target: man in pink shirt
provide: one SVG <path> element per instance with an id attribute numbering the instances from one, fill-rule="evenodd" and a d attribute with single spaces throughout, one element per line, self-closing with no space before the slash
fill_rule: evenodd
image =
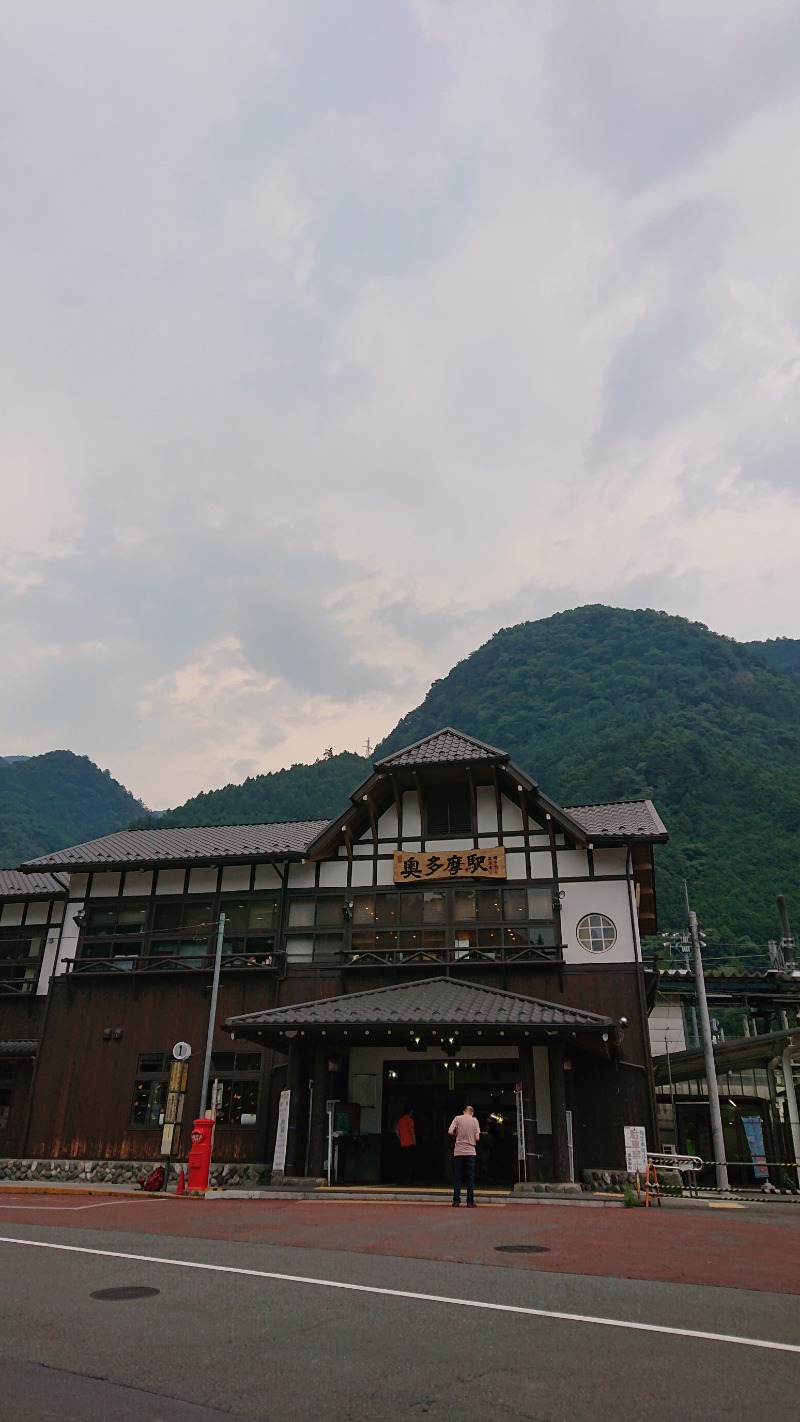
<path id="1" fill-rule="evenodd" d="M 460 1206 L 462 1178 L 466 1182 L 467 1207 L 475 1207 L 474 1192 L 476 1157 L 476 1146 L 480 1136 L 480 1130 L 471 1105 L 467 1105 L 462 1114 L 455 1117 L 447 1131 L 454 1139 L 453 1170 L 454 1194 L 452 1204 L 454 1208 Z"/>

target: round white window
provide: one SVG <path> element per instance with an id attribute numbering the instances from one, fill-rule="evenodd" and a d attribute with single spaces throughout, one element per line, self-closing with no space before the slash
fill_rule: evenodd
<path id="1" fill-rule="evenodd" d="M 601 953 L 609 951 L 616 941 L 617 935 L 616 928 L 612 920 L 605 915 L 598 913 L 590 913 L 582 918 L 577 925 L 577 936 L 580 946 L 588 952 L 595 953 Z"/>

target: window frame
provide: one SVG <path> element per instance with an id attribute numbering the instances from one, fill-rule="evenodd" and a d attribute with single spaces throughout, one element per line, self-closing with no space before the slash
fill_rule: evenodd
<path id="1" fill-rule="evenodd" d="M 220 1115 L 216 1116 L 215 1126 L 224 1130 L 242 1130 L 249 1131 L 258 1129 L 262 1095 L 262 1082 L 264 1066 L 264 1052 L 257 1048 L 212 1053 L 206 1105 L 205 1110 L 211 1109 L 215 1080 L 223 1084 L 223 1102 L 229 1113 L 234 1100 L 235 1088 L 242 1084 L 246 1087 L 255 1084 L 255 1112 L 241 1112 L 239 1121 L 225 1120 Z M 229 1056 L 234 1058 L 233 1066 L 228 1069 L 215 1067 L 215 1061 Z M 258 1065 L 248 1070 L 239 1063 L 240 1058 L 257 1058 Z M 255 1120 L 243 1124 L 240 1117 L 244 1114 L 254 1114 Z"/>
<path id="2" fill-rule="evenodd" d="M 611 951 L 618 941 L 618 931 L 615 923 L 610 916 L 599 911 L 591 911 L 581 917 L 576 925 L 576 939 L 579 947 L 592 956 L 602 955 Z M 601 942 L 602 946 L 594 946 L 596 929 L 602 934 Z M 584 942 L 580 931 L 585 928 L 589 938 L 589 943 Z M 607 941 L 608 931 L 606 926 L 610 926 L 612 937 Z"/>
<path id="3" fill-rule="evenodd" d="M 158 1130 L 162 1128 L 168 1090 L 170 1071 L 170 1052 L 149 1051 L 137 1053 L 137 1064 L 128 1116 L 128 1129 L 137 1131 L 144 1130 Z M 134 1113 L 136 1108 L 138 1089 L 143 1083 L 150 1087 L 163 1085 L 162 1099 L 154 1104 L 151 1098 L 151 1093 L 148 1093 L 147 1114 L 155 1108 L 160 1118 L 156 1121 L 134 1121 Z M 160 1057 L 161 1067 L 157 1070 L 148 1071 L 141 1067 L 142 1059 Z"/>

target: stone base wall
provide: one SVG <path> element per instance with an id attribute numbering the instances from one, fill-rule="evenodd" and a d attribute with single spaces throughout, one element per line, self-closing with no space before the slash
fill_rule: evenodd
<path id="1" fill-rule="evenodd" d="M 34 1159 L 0 1159 L 0 1180 L 13 1181 L 36 1181 L 43 1184 L 78 1183 L 85 1185 L 120 1184 L 135 1187 L 139 1179 L 148 1176 L 161 1161 L 151 1159 L 146 1161 L 81 1160 L 67 1159 L 48 1160 Z M 270 1184 L 271 1167 L 267 1165 L 244 1163 L 212 1164 L 209 1183 L 211 1188 L 223 1188 L 234 1187 L 255 1188 Z M 173 1160 L 171 1164 L 170 1179 L 174 1182 L 181 1167 L 186 1169 L 186 1160 Z"/>
<path id="2" fill-rule="evenodd" d="M 589 1169 L 582 1172 L 581 1177 L 585 1189 L 595 1192 L 622 1192 L 626 1184 L 636 1185 L 636 1175 L 620 1169 L 603 1170 L 599 1169 Z M 683 1194 L 684 1186 L 681 1174 L 676 1168 L 658 1166 L 658 1180 L 663 1193 Z M 640 1176 L 640 1186 L 644 1189 L 644 1177 Z"/>

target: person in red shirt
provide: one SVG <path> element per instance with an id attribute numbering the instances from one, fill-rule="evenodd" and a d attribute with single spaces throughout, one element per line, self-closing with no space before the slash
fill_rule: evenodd
<path id="1" fill-rule="evenodd" d="M 476 1146 L 480 1136 L 480 1129 L 471 1105 L 467 1105 L 462 1114 L 455 1117 L 447 1131 L 454 1139 L 453 1168 L 454 1194 L 452 1204 L 454 1208 L 460 1206 L 462 1178 L 466 1182 L 467 1207 L 475 1207 L 474 1192 L 476 1157 Z"/>
<path id="2" fill-rule="evenodd" d="M 399 1142 L 401 1163 L 400 1180 L 402 1185 L 409 1186 L 413 1183 L 415 1167 L 416 1144 L 415 1127 L 413 1116 L 413 1108 L 408 1104 L 398 1121 L 395 1130 Z"/>

